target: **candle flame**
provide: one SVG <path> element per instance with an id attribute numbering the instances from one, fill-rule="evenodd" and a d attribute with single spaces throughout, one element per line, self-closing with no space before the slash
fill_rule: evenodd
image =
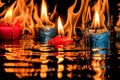
<path id="1" fill-rule="evenodd" d="M 99 13 L 97 12 L 95 12 L 95 22 L 94 20 L 95 24 L 95 25 L 93 26 L 98 27 L 100 26 L 100 20 Z"/>
<path id="2" fill-rule="evenodd" d="M 61 19 L 62 18 L 58 17 L 58 34 L 60 35 L 64 35 L 64 30 L 62 24 Z"/>
<path id="3" fill-rule="evenodd" d="M 41 21 L 44 23 L 48 23 L 48 19 L 47 10 L 47 2 L 46 4 L 45 0 L 42 0 L 41 13 Z"/>
<path id="4" fill-rule="evenodd" d="M 12 21 L 13 12 L 14 4 L 7 10 L 7 11 L 4 18 L 6 19 L 4 20 L 8 23 L 11 23 Z"/>

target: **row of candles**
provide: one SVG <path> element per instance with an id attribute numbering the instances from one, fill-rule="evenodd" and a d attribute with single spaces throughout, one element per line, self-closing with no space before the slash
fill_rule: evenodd
<path id="1" fill-rule="evenodd" d="M 53 25 L 55 24 L 51 22 L 48 18 L 47 11 L 46 7 L 47 5 L 45 1 L 46 0 L 42 0 L 42 1 L 41 18 L 40 18 L 42 22 L 40 23 L 42 27 L 39 27 L 39 32 L 37 34 L 40 38 L 41 42 L 51 44 L 57 46 L 55 47 L 59 47 L 59 45 L 64 45 L 73 44 L 73 38 L 72 40 L 71 35 L 69 36 L 65 35 L 64 29 L 62 23 L 60 16 L 58 18 L 58 25 Z M 105 16 L 103 14 L 104 11 L 100 11 L 99 7 L 97 11 L 95 8 L 95 12 L 94 17 L 92 22 L 93 22 L 90 27 L 92 28 L 89 30 L 91 39 L 93 45 L 91 46 L 96 47 L 108 48 L 109 46 L 109 31 L 107 31 L 106 26 L 107 25 L 104 25 L 105 18 L 104 18 Z M 1 22 L 0 27 L 0 39 L 6 40 L 7 38 L 7 40 L 16 39 L 20 39 L 20 35 L 23 33 L 21 33 L 23 29 L 22 28 L 20 24 L 19 25 L 19 21 L 14 21 L 14 19 L 12 17 L 12 10 L 13 9 L 14 5 L 14 4 L 8 9 L 8 10 L 5 16 Z M 103 9 L 104 10 L 105 5 L 106 3 L 108 6 L 107 2 L 108 4 L 107 0 L 104 0 L 103 3 L 104 6 Z M 98 0 L 96 3 L 96 5 L 100 4 L 100 0 Z M 56 33 L 57 31 L 55 26 L 59 27 L 58 28 L 58 33 Z M 100 44 L 101 44 L 103 43 L 103 44 L 101 47 Z M 102 17 L 103 21 L 101 21 L 101 19 Z M 77 2 L 77 1 L 78 0 L 74 1 Z M 11 7 L 13 8 L 11 10 Z M 103 46 L 106 45 L 108 46 Z M 88 9 L 89 11 L 89 8 Z M 95 29 L 92 29 L 93 28 Z"/>
<path id="2" fill-rule="evenodd" d="M 39 35 L 36 37 L 40 37 L 40 39 L 41 43 L 45 43 L 54 44 L 60 45 L 69 44 L 70 42 L 70 45 L 73 41 L 72 39 L 67 37 L 67 36 L 64 35 L 64 31 L 62 23 L 60 16 L 58 17 L 58 36 L 54 37 L 56 35 L 57 35 L 56 31 L 57 33 L 57 31 L 55 26 L 57 26 L 53 24 L 55 23 L 53 23 L 48 20 L 47 10 L 46 6 L 47 8 L 47 5 L 45 1 L 46 0 L 42 0 L 42 7 L 41 12 L 42 10 L 41 16 L 42 26 L 43 27 L 39 28 L 39 32 L 37 34 Z M 14 19 L 12 17 L 13 11 L 12 13 L 14 5 L 12 5 L 7 11 L 4 18 L 2 20 L 1 18 L 0 29 L 0 39 L 3 40 L 13 40 L 20 39 L 21 33 L 22 35 L 22 30 L 23 30 L 20 24 L 18 23 L 20 22 L 14 21 Z"/>

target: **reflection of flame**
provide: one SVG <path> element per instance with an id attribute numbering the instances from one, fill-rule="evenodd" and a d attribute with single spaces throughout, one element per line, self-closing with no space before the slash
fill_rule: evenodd
<path id="1" fill-rule="evenodd" d="M 101 58 L 100 54 L 95 54 L 95 57 L 97 58 L 93 58 L 93 61 L 92 59 L 91 65 L 93 69 L 93 70 L 97 73 L 93 76 L 94 80 L 105 80 L 105 79 L 104 75 L 106 70 L 105 64 L 105 60 L 103 59 L 99 59 Z"/>
<path id="2" fill-rule="evenodd" d="M 61 19 L 62 18 L 58 17 L 58 34 L 60 35 L 64 35 L 64 32 L 62 24 Z"/>

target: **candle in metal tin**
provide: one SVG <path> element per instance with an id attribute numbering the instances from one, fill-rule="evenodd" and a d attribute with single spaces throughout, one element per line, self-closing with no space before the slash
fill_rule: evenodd
<path id="1" fill-rule="evenodd" d="M 109 35 L 110 37 L 109 33 L 110 34 L 107 30 L 106 32 L 100 33 L 94 33 L 90 34 L 90 45 L 92 49 L 100 48 L 98 49 L 100 50 L 96 50 L 94 51 L 93 49 L 93 53 L 106 54 L 108 54 L 109 51 L 108 51 L 110 47 L 110 39 Z"/>
<path id="2" fill-rule="evenodd" d="M 43 43 L 47 43 L 48 41 L 49 40 L 55 36 L 56 35 L 56 31 L 55 27 L 41 27 L 43 28 L 39 28 L 39 32 L 40 42 Z"/>
<path id="3" fill-rule="evenodd" d="M 107 28 L 105 24 L 104 20 L 101 19 L 104 19 L 104 14 L 100 15 L 102 14 L 100 12 L 96 10 L 95 14 L 94 14 L 92 23 L 90 27 L 90 31 L 89 29 L 90 33 L 90 46 L 92 49 L 96 49 L 97 48 L 98 49 L 99 47 L 99 50 L 93 50 L 93 53 L 104 54 L 108 54 L 109 53 L 110 43 L 110 32 Z"/>

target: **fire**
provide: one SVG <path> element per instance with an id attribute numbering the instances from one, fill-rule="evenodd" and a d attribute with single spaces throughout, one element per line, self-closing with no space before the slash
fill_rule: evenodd
<path id="1" fill-rule="evenodd" d="M 45 0 L 42 0 L 42 4 L 41 9 L 42 7 L 41 12 L 41 21 L 44 23 L 48 23 L 47 19 L 48 21 L 47 9 L 47 2 L 46 4 Z"/>
<path id="2" fill-rule="evenodd" d="M 53 17 L 56 16 L 54 17 L 58 16 L 56 9 L 57 9 L 57 4 L 55 7 L 53 11 L 49 17 L 48 14 L 48 13 L 46 0 L 42 0 L 42 2 L 40 6 L 34 3 L 34 0 L 27 1 L 25 0 L 17 0 L 13 3 L 14 4 L 10 6 L 10 8 L 6 11 L 6 8 L 2 13 L 1 11 L 0 16 L 1 18 L 4 14 L 6 12 L 6 16 L 12 16 L 8 18 L 9 20 L 13 19 L 15 19 L 11 21 L 13 21 L 13 23 L 19 22 L 19 23 L 22 28 L 22 34 L 23 36 L 26 29 L 29 33 L 30 33 L 33 38 L 35 37 L 36 33 L 38 30 L 39 27 L 55 27 L 55 22 L 52 22 Z M 67 33 L 69 37 L 73 37 L 71 36 L 76 35 L 76 33 L 75 29 L 78 23 L 80 23 L 79 25 L 80 27 L 83 27 L 84 26 L 84 22 L 86 22 L 83 20 L 87 20 L 89 19 L 84 17 L 89 14 L 87 14 L 87 13 L 89 5 L 89 0 L 86 1 L 88 2 L 86 2 L 83 0 L 81 0 L 81 4 L 79 5 L 80 9 L 79 8 L 78 12 L 74 13 L 74 10 L 77 4 L 78 0 L 74 0 L 76 1 L 68 8 L 67 17 L 67 19 L 65 25 L 64 24 L 63 28 L 65 32 L 66 33 Z M 2 4 L 1 7 L 3 4 L 0 0 L 0 4 Z M 81 21 L 82 22 L 82 26 L 81 25 Z M 82 18 L 80 17 L 85 16 Z M 10 20 L 9 22 L 11 22 Z M 78 22 L 79 20 L 80 22 Z M 35 31 L 36 29 L 36 32 Z"/>
<path id="3" fill-rule="evenodd" d="M 101 57 L 101 54 L 94 54 L 93 58 L 91 62 L 91 66 L 94 72 L 95 70 L 96 73 L 93 77 L 94 80 L 105 80 L 105 77 L 104 76 L 106 71 L 106 67 L 104 58 Z"/>
<path id="4" fill-rule="evenodd" d="M 99 13 L 97 11 L 95 14 L 95 25 L 93 26 L 99 27 L 100 26 L 100 22 Z"/>
<path id="5" fill-rule="evenodd" d="M 0 1 L 0 7 L 1 7 L 6 3 L 2 3 L 1 0 Z"/>
<path id="6" fill-rule="evenodd" d="M 59 14 L 56 9 L 57 9 L 57 5 L 55 5 L 55 7 L 53 11 L 53 13 L 50 13 L 52 14 L 48 16 L 49 11 L 46 9 L 48 9 L 46 0 L 42 0 L 41 4 L 40 5 L 33 2 L 36 2 L 33 0 L 16 0 L 10 7 L 7 11 L 6 10 L 6 9 L 2 12 L 0 13 L 0 17 L 2 17 L 5 12 L 6 12 L 6 16 L 10 16 L 9 18 L 7 17 L 5 18 L 11 20 L 11 18 L 14 19 L 13 23 L 18 22 L 19 22 L 20 26 L 21 26 L 23 31 L 22 30 L 22 34 L 23 36 L 25 34 L 25 30 L 29 30 L 28 31 L 31 35 L 34 38 L 37 33 L 39 29 L 37 28 L 42 27 L 55 27 L 55 21 L 53 21 L 58 19 L 56 19 L 57 17 L 55 16 L 59 16 Z M 99 13 L 99 23 L 97 23 L 97 25 L 106 27 L 105 24 L 105 15 L 102 13 L 106 12 L 105 9 L 108 9 L 108 0 L 97 0 L 97 1 L 94 8 L 91 9 L 91 8 L 90 4 L 89 6 L 90 0 L 75 0 L 73 4 L 69 7 L 68 8 L 67 13 L 67 17 L 66 21 L 63 26 L 64 32 L 61 32 L 67 34 L 68 37 L 70 38 L 74 36 L 76 36 L 76 27 L 78 27 L 83 31 L 84 31 L 86 27 L 86 23 L 87 23 L 92 20 L 91 16 L 91 12 L 90 10 L 98 11 Z M 78 6 L 79 8 L 77 12 L 74 12 L 74 11 L 76 7 L 78 2 L 80 2 L 80 4 Z M 5 4 L 1 2 L 1 0 L 0 1 L 0 4 L 3 4 L 0 7 Z M 94 20 L 92 23 L 93 24 Z M 10 20 L 9 22 L 11 22 Z M 55 20 L 52 20 L 53 19 Z"/>
<path id="7" fill-rule="evenodd" d="M 95 3 L 96 4 L 91 7 L 91 13 L 95 14 L 93 16 L 92 22 L 90 28 L 95 29 L 96 29 L 95 32 L 97 31 L 97 33 L 101 33 L 107 30 L 106 28 L 110 26 L 109 23 L 109 13 L 108 0 L 102 0 L 104 1 L 100 0 L 96 0 L 98 1 Z M 100 30 L 97 30 L 98 29 Z"/>
<path id="8" fill-rule="evenodd" d="M 119 18 L 116 24 L 116 26 L 118 26 L 119 28 L 120 24 L 120 12 L 118 18 L 119 16 Z"/>
<path id="9" fill-rule="evenodd" d="M 13 4 L 7 11 L 5 15 L 4 19 L 7 23 L 11 23 L 13 19 L 13 9 L 15 4 Z"/>
<path id="10" fill-rule="evenodd" d="M 61 19 L 62 18 L 58 17 L 58 34 L 60 35 L 64 35 L 64 32 L 62 24 Z"/>

